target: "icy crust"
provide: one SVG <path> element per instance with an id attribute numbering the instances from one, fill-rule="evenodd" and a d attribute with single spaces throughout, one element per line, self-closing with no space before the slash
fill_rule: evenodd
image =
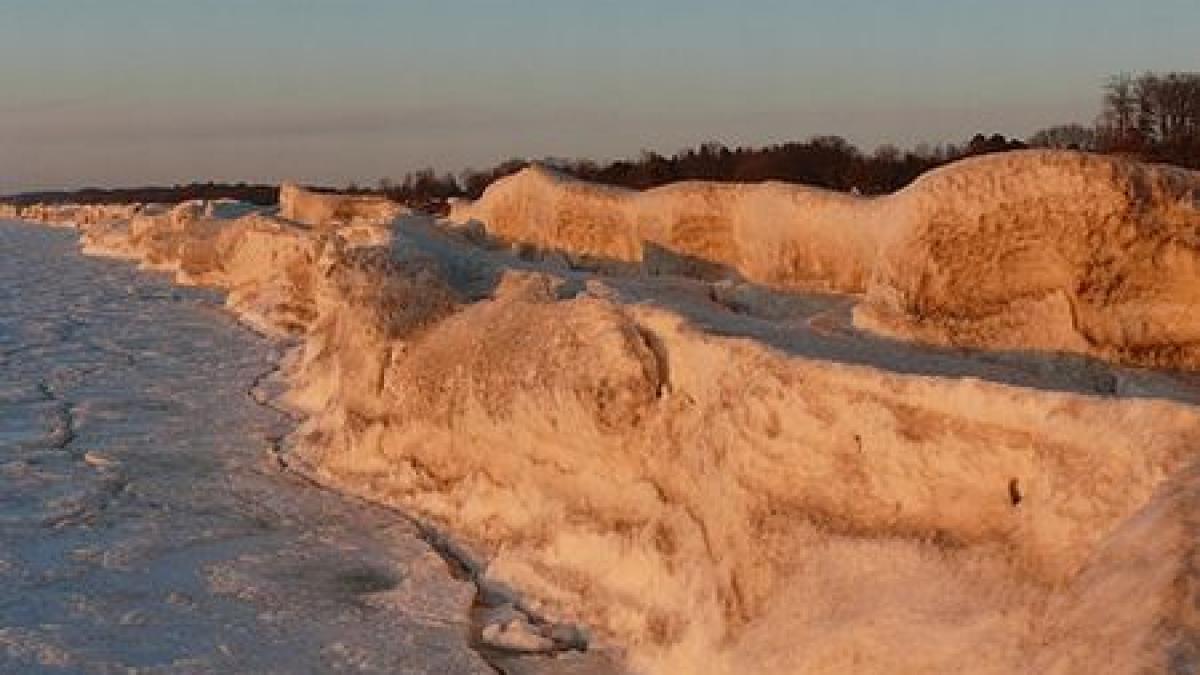
<path id="1" fill-rule="evenodd" d="M 180 280 L 229 288 L 231 308 L 266 329 L 304 336 L 288 361 L 289 403 L 307 419 L 290 441 L 288 462 L 328 485 L 422 514 L 460 537 L 483 561 L 484 588 L 513 588 L 532 613 L 584 622 L 601 639 L 624 645 L 637 669 L 649 673 L 1142 672 L 1200 664 L 1195 597 L 1195 449 L 1200 441 L 1197 409 L 1163 400 L 1103 398 L 955 377 L 904 375 L 879 367 L 799 355 L 761 342 L 700 325 L 680 302 L 735 304 L 743 286 L 592 274 L 553 257 L 533 261 L 479 245 L 480 233 L 411 215 L 388 223 L 311 227 L 267 213 L 187 219 L 171 212 L 152 221 L 85 228 L 84 236 L 152 265 L 174 269 Z M 618 249 L 594 249 L 589 255 L 617 259 Z"/>
<path id="2" fill-rule="evenodd" d="M 710 278 L 737 278 L 784 288 L 818 288 L 866 294 L 855 316 L 859 326 L 897 337 L 949 345 L 1079 352 L 1126 364 L 1200 368 L 1200 316 L 1194 310 L 1200 297 L 1200 173 L 1081 153 L 1031 151 L 969 159 L 932 172 L 893 196 L 871 199 L 776 183 L 753 185 L 688 182 L 640 192 L 590 185 L 535 167 L 495 183 L 479 201 L 455 203 L 451 217 L 459 222 L 479 221 L 494 237 L 581 257 L 589 256 L 629 263 L 646 272 L 666 271 Z"/>

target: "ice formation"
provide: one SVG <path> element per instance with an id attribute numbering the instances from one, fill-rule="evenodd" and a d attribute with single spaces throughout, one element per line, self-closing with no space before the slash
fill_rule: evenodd
<path id="1" fill-rule="evenodd" d="M 1076 351 L 1131 364 L 1195 368 L 1200 366 L 1200 247 L 1200 173 L 1086 154 L 1042 152 L 992 156 L 968 161 L 928 174 L 894 197 L 896 226 L 882 250 L 868 298 L 859 315 L 860 324 L 900 336 L 947 344 L 1008 348 Z"/>
<path id="2" fill-rule="evenodd" d="M 1033 151 L 977 157 L 930 173 L 894 195 L 872 199 L 777 183 L 748 185 L 690 182 L 639 192 L 588 185 L 535 167 L 498 182 L 477 202 L 457 203 L 450 217 L 460 222 L 479 221 L 493 236 L 574 256 L 623 261 L 649 272 L 666 271 L 712 278 L 734 278 L 784 288 L 818 288 L 866 294 L 855 318 L 859 326 L 892 335 L 947 345 L 1079 352 L 1134 365 L 1200 367 L 1200 315 L 1192 311 L 1200 297 L 1200 173 L 1082 153 Z"/>
<path id="3" fill-rule="evenodd" d="M 1187 328 L 1196 239 L 1195 174 L 1072 153 L 1020 153 L 951 165 L 893 196 L 870 200 L 781 185 L 741 186 L 690 183 L 639 193 L 583 185 L 537 168 L 498 182 L 477 203 L 456 204 L 452 223 L 412 214 L 316 225 L 265 212 L 225 218 L 191 205 L 84 228 L 84 244 L 174 270 L 181 281 L 226 287 L 232 309 L 264 329 L 304 337 L 287 364 L 290 405 L 306 419 L 291 440 L 289 463 L 328 485 L 419 513 L 442 524 L 483 561 L 483 584 L 514 589 L 529 612 L 584 622 L 601 638 L 626 646 L 635 669 L 650 673 L 1052 673 L 1180 671 L 1200 663 L 1200 622 L 1195 597 L 1198 413 L 1193 392 L 1164 378 L 1063 357 L 952 354 L 881 340 L 855 331 L 845 299 L 795 292 L 811 286 L 862 293 L 857 322 L 944 343 L 1074 350 L 1122 361 L 1192 365 Z M 1036 326 L 1019 323 L 1027 308 L 1038 309 Z M 1075 303 L 1072 316 L 1059 313 L 1055 303 Z"/>
<path id="4" fill-rule="evenodd" d="M 344 225 L 357 221 L 384 222 L 398 215 L 403 209 L 391 201 L 380 197 L 327 194 L 319 193 L 301 187 L 294 183 L 288 182 L 281 185 L 279 199 L 280 213 L 283 217 L 305 225 L 318 226 Z"/>
<path id="5" fill-rule="evenodd" d="M 792 287 L 812 287 L 850 292 L 864 290 L 875 257 L 881 219 L 875 201 L 815 188 L 778 183 L 728 184 L 709 182 L 683 182 L 643 192 L 584 183 L 536 165 L 495 183 L 478 202 L 460 201 L 453 204 L 450 219 L 460 223 L 478 221 L 499 238 L 563 253 L 583 264 L 630 263 L 649 272 L 679 274 L 714 279 L 737 276 L 753 282 Z"/>

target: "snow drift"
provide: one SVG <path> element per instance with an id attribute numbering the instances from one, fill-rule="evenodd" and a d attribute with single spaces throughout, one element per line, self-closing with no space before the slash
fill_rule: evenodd
<path id="1" fill-rule="evenodd" d="M 478 202 L 456 203 L 450 217 L 459 222 L 478 221 L 495 237 L 536 247 L 633 263 L 643 271 L 681 273 L 710 278 L 737 278 L 781 288 L 817 288 L 866 294 L 856 317 L 859 326 L 891 335 L 950 345 L 1080 352 L 1123 363 L 1190 368 L 1200 367 L 1200 315 L 1192 311 L 1200 297 L 1200 174 L 1083 153 L 1031 151 L 988 156 L 960 162 L 931 173 L 895 195 L 871 199 L 776 183 L 749 185 L 690 182 L 639 192 L 589 185 L 534 167 L 495 183 Z"/>
<path id="2" fill-rule="evenodd" d="M 1016 251 L 1039 252 L 1034 205 L 1059 218 L 1044 229 L 1100 249 L 1114 232 L 1132 241 L 1181 242 L 1193 215 L 1180 200 L 1193 175 L 1080 155 L 1028 153 L 953 166 L 892 197 L 864 200 L 797 188 L 688 184 L 642 193 L 593 188 L 536 169 L 495 185 L 479 203 L 456 206 L 455 219 L 485 222 L 487 233 L 418 216 L 313 227 L 273 213 L 219 214 L 200 204 L 138 215 L 122 225 L 84 227 L 84 240 L 175 272 L 181 281 L 227 287 L 230 306 L 257 326 L 304 337 L 285 364 L 289 404 L 306 419 L 289 442 L 287 462 L 325 484 L 422 514 L 445 527 L 482 561 L 481 582 L 490 594 L 512 589 L 531 614 L 579 621 L 628 649 L 633 666 L 648 673 L 1018 673 L 1183 671 L 1200 663 L 1200 621 L 1194 600 L 1200 416 L 1195 406 L 1161 399 L 1098 395 L 1129 390 L 1123 371 L 1101 371 L 1102 386 L 1077 386 L 1086 364 L 1031 358 L 1005 362 L 879 343 L 837 323 L 829 299 L 767 292 L 765 286 L 867 289 L 859 320 L 934 330 L 943 314 L 922 309 L 951 293 L 937 275 L 960 269 L 958 256 L 981 255 L 1003 274 L 1027 269 Z M 950 233 L 995 233 L 978 248 L 943 248 L 938 223 Z M 1185 290 L 1145 271 L 1145 293 L 1182 303 Z M 1068 288 L 1064 273 L 1013 280 L 1014 300 L 1047 279 Z M 1047 373 L 1038 389 L 1004 383 L 1028 370 Z M 546 255 L 512 255 L 496 238 L 525 244 Z M 660 255 L 686 276 L 652 276 Z M 1006 297 L 999 279 L 980 298 Z M 921 363 L 921 375 L 888 366 Z M 1019 305 L 985 304 L 1015 314 Z"/>

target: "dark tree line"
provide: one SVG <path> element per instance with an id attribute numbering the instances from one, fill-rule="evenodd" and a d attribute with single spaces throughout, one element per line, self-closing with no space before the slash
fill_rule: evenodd
<path id="1" fill-rule="evenodd" d="M 23 206 L 38 203 L 123 204 L 132 203 L 160 203 L 171 204 L 200 199 L 206 200 L 231 199 L 262 205 L 277 203 L 279 190 L 275 185 L 254 185 L 243 183 L 230 184 L 209 182 L 183 185 L 104 189 L 100 188 L 85 188 L 81 190 L 29 192 L 4 198 L 0 201 Z"/>
<path id="2" fill-rule="evenodd" d="M 563 163 L 556 167 L 582 179 L 634 188 L 645 189 L 681 180 L 718 180 L 742 182 L 787 181 L 837 190 L 854 191 L 864 194 L 881 194 L 899 189 L 925 171 L 958 158 L 1025 147 L 1022 142 L 997 134 L 986 136 L 979 134 L 961 146 L 922 147 L 911 151 L 902 151 L 893 146 L 882 146 L 869 155 L 839 136 L 818 136 L 804 142 L 792 142 L 760 148 L 727 148 L 717 143 L 708 143 L 695 148 L 682 150 L 669 158 L 646 151 L 638 161 L 619 161 L 601 167 L 587 162 Z"/>
<path id="3" fill-rule="evenodd" d="M 881 194 L 898 190 L 928 170 L 965 157 L 1032 147 L 1068 149 L 1127 155 L 1146 161 L 1165 162 L 1200 170 L 1200 73 L 1173 72 L 1164 74 L 1116 75 L 1104 84 L 1102 111 L 1093 125 L 1065 124 L 1043 129 L 1023 141 L 996 134 L 978 134 L 962 144 L 931 147 L 925 144 L 908 151 L 886 144 L 867 154 L 837 135 L 758 148 L 731 148 L 712 142 L 679 151 L 670 157 L 645 150 L 639 158 L 602 164 L 587 160 L 545 159 L 541 163 L 582 179 L 629 188 L 645 189 L 680 180 L 766 181 L 779 180 L 865 194 Z M 468 170 L 456 176 L 427 169 L 406 175 L 401 183 L 381 182 L 381 191 L 399 201 L 419 207 L 438 207 L 451 197 L 478 197 L 491 182 L 529 165 L 525 160 L 510 160 L 488 170 Z"/>
<path id="4" fill-rule="evenodd" d="M 620 160 L 603 164 L 589 160 L 543 159 L 539 163 L 583 180 L 636 189 L 646 189 L 682 180 L 711 180 L 749 182 L 779 180 L 866 194 L 881 194 L 897 190 L 930 169 L 963 157 L 1024 148 L 1026 143 L 997 134 L 979 134 L 961 145 L 921 146 L 906 152 L 888 144 L 867 155 L 841 136 L 819 136 L 803 142 L 792 142 L 758 148 L 730 148 L 713 141 L 666 156 L 645 150 L 637 160 Z M 477 198 L 492 182 L 529 166 L 530 161 L 513 159 L 486 170 L 467 169 L 458 175 L 440 174 L 429 168 L 406 174 L 399 182 L 383 178 L 375 192 L 418 208 L 440 211 L 450 197 Z M 347 191 L 364 192 L 360 187 L 350 186 Z"/>

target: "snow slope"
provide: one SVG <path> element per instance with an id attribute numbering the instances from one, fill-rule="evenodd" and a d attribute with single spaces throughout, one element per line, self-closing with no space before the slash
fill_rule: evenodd
<path id="1" fill-rule="evenodd" d="M 1200 660 L 1194 592 L 1196 452 L 1200 438 L 1197 390 L 1187 380 L 1111 367 L 1071 356 L 950 353 L 881 340 L 854 330 L 844 298 L 780 291 L 820 279 L 833 288 L 867 288 L 857 320 L 938 326 L 945 314 L 884 313 L 898 297 L 944 298 L 951 285 L 929 281 L 958 259 L 990 248 L 941 248 L 938 231 L 1017 232 L 995 268 L 1018 273 L 1023 238 L 1041 203 L 1065 239 L 1106 241 L 1115 230 L 1151 241 L 1183 241 L 1191 207 L 1168 204 L 1193 176 L 1074 154 L 1025 153 L 952 166 L 891 197 L 867 201 L 793 188 L 686 184 L 638 194 L 580 185 L 535 169 L 498 184 L 477 204 L 458 205 L 456 220 L 483 220 L 487 231 L 411 215 L 389 222 L 313 229 L 267 213 L 160 227 L 167 245 L 135 253 L 176 269 L 179 279 L 231 288 L 230 306 L 257 324 L 304 336 L 286 366 L 289 403 L 306 421 L 290 441 L 289 463 L 325 484 L 422 514 L 452 531 L 490 593 L 513 589 L 528 614 L 584 622 L 598 638 L 625 646 L 635 667 L 649 673 L 1139 672 L 1194 667 Z M 686 262 L 717 262 L 719 269 L 676 266 L 685 275 L 643 275 L 651 244 Z M 784 264 L 759 243 L 772 237 L 807 252 Z M 1182 301 L 1184 288 L 1161 283 L 1147 270 L 1147 293 Z M 1086 229 L 1094 214 L 1146 225 Z M 930 271 L 913 287 L 907 271 L 921 259 Z M 1019 276 L 1013 281 L 1023 297 L 1040 279 Z M 1125 179 L 1148 187 L 1140 193 L 1110 188 Z M 844 276 L 825 272 L 825 261 L 844 261 Z M 924 258 L 894 257 L 907 246 Z M 820 232 L 844 221 L 848 232 Z"/>

